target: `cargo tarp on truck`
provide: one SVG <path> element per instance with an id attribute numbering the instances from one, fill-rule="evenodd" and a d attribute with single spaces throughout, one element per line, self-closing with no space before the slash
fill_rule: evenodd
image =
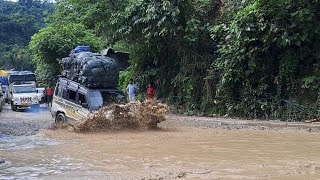
<path id="1" fill-rule="evenodd" d="M 125 52 L 114 51 L 113 49 L 109 48 L 110 49 L 106 49 L 101 51 L 101 55 L 108 57 L 109 57 L 115 60 L 118 65 L 119 70 L 122 71 L 126 69 L 127 67 L 128 69 L 129 63 L 129 53 Z"/>
<path id="2" fill-rule="evenodd" d="M 119 70 L 116 62 L 112 59 L 101 55 L 96 53 L 88 52 L 81 52 L 79 53 L 75 53 L 70 55 L 70 57 L 64 58 L 62 60 L 64 70 L 62 76 L 79 83 L 89 88 L 101 88 L 116 87 L 118 86 Z"/>
<path id="3" fill-rule="evenodd" d="M 62 77 L 75 81 L 89 88 L 109 88 L 118 86 L 119 72 L 120 70 L 124 70 L 128 67 L 129 63 L 129 53 L 115 51 L 111 48 L 101 51 L 101 53 L 92 53 L 89 46 L 79 46 L 74 49 L 70 53 L 69 57 L 66 57 L 61 60 L 63 67 Z"/>

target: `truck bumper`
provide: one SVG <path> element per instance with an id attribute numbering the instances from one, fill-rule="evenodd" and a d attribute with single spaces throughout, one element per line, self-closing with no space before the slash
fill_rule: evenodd
<path id="1" fill-rule="evenodd" d="M 21 108 L 26 108 L 39 105 L 39 103 L 15 103 L 14 101 L 13 105 L 18 107 Z"/>

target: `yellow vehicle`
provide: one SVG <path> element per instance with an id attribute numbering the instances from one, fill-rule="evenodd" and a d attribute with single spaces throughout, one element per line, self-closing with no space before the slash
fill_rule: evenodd
<path id="1" fill-rule="evenodd" d="M 127 100 L 124 95 L 118 88 L 100 89 L 91 89 L 84 86 L 76 82 L 64 78 L 60 78 L 57 83 L 55 88 L 51 110 L 52 117 L 54 118 L 56 123 L 62 123 L 67 122 L 72 124 L 77 121 L 85 120 L 92 113 L 99 110 L 103 106 L 113 103 L 123 103 Z"/>

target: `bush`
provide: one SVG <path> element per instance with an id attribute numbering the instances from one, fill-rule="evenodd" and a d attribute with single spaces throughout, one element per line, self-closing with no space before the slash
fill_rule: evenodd
<path id="1" fill-rule="evenodd" d="M 224 112 L 230 115 L 251 118 L 259 118 L 267 114 L 270 119 L 281 118 L 298 120 L 313 117 L 314 112 L 298 115 L 299 111 L 295 111 L 290 107 L 284 107 L 283 100 L 290 100 L 307 107 L 314 107 L 319 89 L 320 57 L 320 24 L 317 22 L 320 17 L 320 2 L 315 0 L 305 1 L 279 0 L 257 0 L 252 3 L 241 10 L 232 17 L 230 23 L 216 25 L 213 30 L 214 38 L 219 40 L 218 60 L 212 66 L 210 73 L 211 75 L 220 71 L 219 76 L 220 80 L 217 86 L 217 96 L 222 97 L 222 101 L 225 105 Z M 275 112 L 280 110 L 283 111 L 281 116 Z"/>

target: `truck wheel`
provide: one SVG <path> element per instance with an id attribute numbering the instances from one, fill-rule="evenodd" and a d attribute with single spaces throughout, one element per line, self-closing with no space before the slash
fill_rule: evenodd
<path id="1" fill-rule="evenodd" d="M 11 102 L 11 108 L 13 111 L 17 111 L 17 106 L 13 105 L 13 102 Z"/>
<path id="2" fill-rule="evenodd" d="M 56 115 L 55 122 L 57 124 L 62 124 L 66 122 L 66 118 L 64 113 L 59 113 Z"/>

